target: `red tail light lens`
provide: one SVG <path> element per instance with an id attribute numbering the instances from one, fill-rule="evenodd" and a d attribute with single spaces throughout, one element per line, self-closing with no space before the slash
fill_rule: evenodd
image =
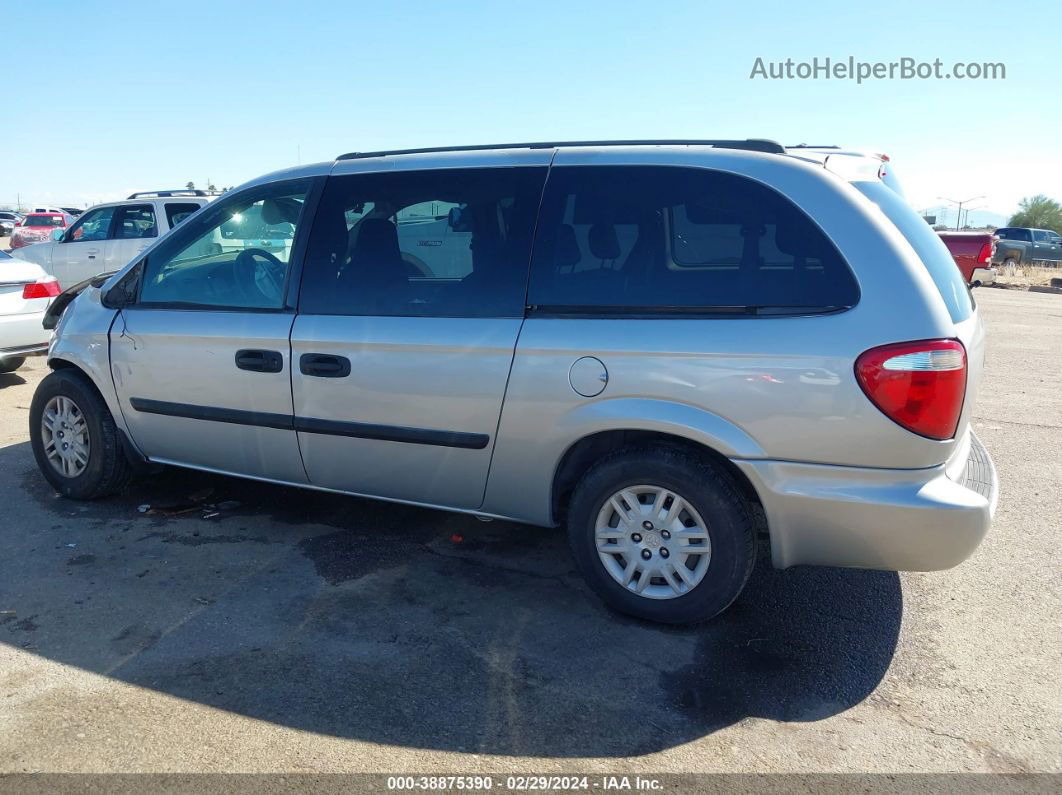
<path id="1" fill-rule="evenodd" d="M 23 299 L 33 299 L 54 297 L 60 294 L 61 290 L 59 283 L 54 277 L 49 277 L 38 282 L 25 285 L 23 291 Z"/>
<path id="2" fill-rule="evenodd" d="M 967 370 L 966 351 L 958 340 L 930 340 L 887 345 L 868 350 L 857 359 L 855 369 L 858 381 L 869 399 L 888 417 L 910 431 L 932 439 L 945 440 L 955 436 L 965 396 Z"/>
<path id="3" fill-rule="evenodd" d="M 992 243 L 986 243 L 982 245 L 977 258 L 978 263 L 983 264 L 987 264 L 991 262 L 993 250 L 993 246 Z"/>

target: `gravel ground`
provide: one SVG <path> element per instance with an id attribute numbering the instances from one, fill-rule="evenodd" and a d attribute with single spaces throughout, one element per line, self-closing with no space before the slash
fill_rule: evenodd
<path id="1" fill-rule="evenodd" d="M 0 381 L 0 658 L 0 771 L 270 771 L 475 772 L 1062 771 L 1062 662 L 1059 482 L 1062 478 L 1062 297 L 982 289 L 977 294 L 989 328 L 987 371 L 974 421 L 1001 474 L 1001 498 L 994 529 L 973 558 L 951 572 L 905 574 L 800 568 L 778 573 L 761 564 L 741 600 L 723 617 L 699 628 L 675 630 L 628 620 L 605 611 L 576 577 L 560 532 L 172 470 L 111 500 L 83 505 L 58 499 L 38 473 L 27 440 L 27 407 L 46 366 L 40 358 Z M 167 507 L 172 515 L 140 513 L 140 504 Z M 202 505 L 233 501 L 211 519 Z"/>

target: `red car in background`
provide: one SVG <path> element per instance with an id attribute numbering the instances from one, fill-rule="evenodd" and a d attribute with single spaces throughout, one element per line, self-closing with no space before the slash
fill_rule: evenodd
<path id="1" fill-rule="evenodd" d="M 997 238 L 990 232 L 963 232 L 941 231 L 938 234 L 947 247 L 967 283 L 973 286 L 992 284 L 996 278 L 996 270 L 990 266 Z"/>
<path id="2" fill-rule="evenodd" d="M 50 240 L 52 232 L 56 229 L 65 229 L 75 220 L 73 216 L 65 213 L 47 212 L 27 214 L 20 223 L 13 228 L 10 243 L 12 249 L 20 248 L 29 245 Z"/>

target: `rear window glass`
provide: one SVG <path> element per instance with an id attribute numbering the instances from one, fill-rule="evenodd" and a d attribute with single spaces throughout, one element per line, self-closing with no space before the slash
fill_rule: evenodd
<path id="1" fill-rule="evenodd" d="M 114 234 L 115 239 L 137 239 L 158 237 L 158 231 L 153 207 L 149 205 L 138 205 L 134 206 L 125 206 L 118 208 Z"/>
<path id="2" fill-rule="evenodd" d="M 1016 240 L 1021 241 L 1030 241 L 1030 232 L 1028 229 L 1016 228 L 1003 228 L 997 230 L 996 234 L 1002 239 Z"/>
<path id="3" fill-rule="evenodd" d="M 58 215 L 33 215 L 25 217 L 24 226 L 43 227 L 53 226 L 60 227 L 65 226 L 65 221 L 63 217 Z"/>
<path id="4" fill-rule="evenodd" d="M 743 177 L 703 169 L 639 166 L 577 166 L 554 168 L 550 174 L 535 242 L 529 303 L 540 310 L 648 313 L 675 311 L 825 311 L 853 306 L 859 298 L 858 286 L 845 261 L 823 232 L 794 204 L 770 188 Z"/>
<path id="5" fill-rule="evenodd" d="M 953 322 L 962 322 L 970 316 L 974 307 L 969 288 L 946 246 L 933 229 L 898 195 L 879 182 L 858 182 L 853 185 L 875 203 L 906 238 L 927 269 L 948 309 Z"/>
<path id="6" fill-rule="evenodd" d="M 168 223 L 171 228 L 176 226 L 194 213 L 200 209 L 200 205 L 193 203 L 167 203 L 165 206 Z"/>

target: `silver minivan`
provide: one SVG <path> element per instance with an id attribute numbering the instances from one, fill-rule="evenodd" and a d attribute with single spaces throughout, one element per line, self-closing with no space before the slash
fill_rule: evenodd
<path id="1" fill-rule="evenodd" d="M 953 567 L 972 553 L 988 529 L 996 505 L 996 471 L 969 424 L 984 358 L 984 332 L 974 299 L 937 235 L 877 174 L 853 181 L 766 140 L 528 144 L 352 154 L 256 179 L 203 208 L 112 277 L 87 288 L 63 313 L 48 355 L 52 372 L 35 391 L 30 420 L 33 449 L 42 473 L 63 496 L 86 500 L 115 492 L 143 463 L 165 464 L 548 526 L 566 523 L 575 560 L 592 589 L 613 608 L 638 617 L 672 623 L 704 621 L 727 607 L 743 589 L 761 544 L 777 568 L 806 564 L 901 570 Z M 212 246 L 220 226 L 253 216 L 261 247 Z"/>

